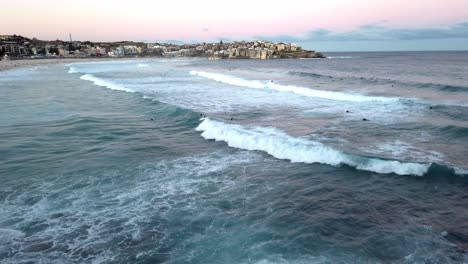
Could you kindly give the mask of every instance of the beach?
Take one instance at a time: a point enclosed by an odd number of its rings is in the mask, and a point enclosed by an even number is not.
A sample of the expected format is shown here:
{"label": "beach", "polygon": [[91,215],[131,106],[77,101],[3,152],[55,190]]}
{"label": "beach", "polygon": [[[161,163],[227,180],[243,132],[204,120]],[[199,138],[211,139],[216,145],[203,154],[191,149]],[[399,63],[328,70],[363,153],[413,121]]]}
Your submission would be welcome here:
{"label": "beach", "polygon": [[109,58],[105,59],[98,58],[92,59],[94,58],[82,58],[84,59],[78,58],[48,58],[46,59],[31,59],[9,60],[4,60],[0,61],[0,71],[2,71],[20,67],[26,67],[43,65],[63,63],[70,63],[77,62],[92,61],[109,60]]}

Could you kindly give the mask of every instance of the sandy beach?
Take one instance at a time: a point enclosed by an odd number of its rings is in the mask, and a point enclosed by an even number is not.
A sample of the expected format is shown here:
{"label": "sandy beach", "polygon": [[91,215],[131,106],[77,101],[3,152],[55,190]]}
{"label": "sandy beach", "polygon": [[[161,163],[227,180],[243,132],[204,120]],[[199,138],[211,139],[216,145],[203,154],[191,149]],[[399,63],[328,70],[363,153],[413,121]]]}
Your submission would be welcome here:
{"label": "sandy beach", "polygon": [[23,67],[34,66],[50,64],[65,63],[80,62],[89,61],[108,60],[107,58],[103,59],[99,58],[99,59],[84,58],[86,59],[74,58],[55,58],[51,59],[34,59],[14,60],[0,61],[0,71],[1,71],[7,70],[19,67]]}

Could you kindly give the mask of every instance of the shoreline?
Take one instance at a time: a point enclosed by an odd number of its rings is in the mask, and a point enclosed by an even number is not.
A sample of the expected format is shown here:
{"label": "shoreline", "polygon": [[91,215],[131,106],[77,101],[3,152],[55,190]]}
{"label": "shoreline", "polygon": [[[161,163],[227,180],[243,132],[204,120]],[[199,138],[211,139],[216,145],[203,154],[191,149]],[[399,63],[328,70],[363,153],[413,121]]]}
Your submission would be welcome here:
{"label": "shoreline", "polygon": [[101,61],[110,60],[115,60],[108,58],[52,58],[48,59],[27,59],[11,60],[3,61],[5,60],[0,61],[0,72],[14,69],[19,68],[27,67],[44,65],[53,64],[67,63],[80,62]]}

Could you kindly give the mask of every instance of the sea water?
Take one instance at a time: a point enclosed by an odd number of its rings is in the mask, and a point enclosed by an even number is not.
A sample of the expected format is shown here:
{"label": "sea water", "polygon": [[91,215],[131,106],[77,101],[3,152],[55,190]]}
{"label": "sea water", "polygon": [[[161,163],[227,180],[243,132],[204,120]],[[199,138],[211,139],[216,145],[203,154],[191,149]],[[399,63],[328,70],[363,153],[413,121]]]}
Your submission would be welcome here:
{"label": "sea water", "polygon": [[15,69],[0,73],[0,262],[5,263],[462,263],[468,260],[468,52],[406,52],[400,53],[351,53],[327,54],[328,59],[270,60],[144,59],[99,61]]}

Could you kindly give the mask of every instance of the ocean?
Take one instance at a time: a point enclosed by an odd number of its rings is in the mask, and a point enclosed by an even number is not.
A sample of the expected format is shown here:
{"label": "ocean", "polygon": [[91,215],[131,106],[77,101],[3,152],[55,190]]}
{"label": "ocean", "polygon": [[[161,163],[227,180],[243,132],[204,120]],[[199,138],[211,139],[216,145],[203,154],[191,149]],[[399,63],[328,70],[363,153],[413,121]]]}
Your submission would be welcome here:
{"label": "ocean", "polygon": [[266,60],[151,59],[111,60],[21,68],[0,72],[0,263],[442,263],[468,263],[468,52],[378,52],[372,53],[327,53],[328,59]]}

